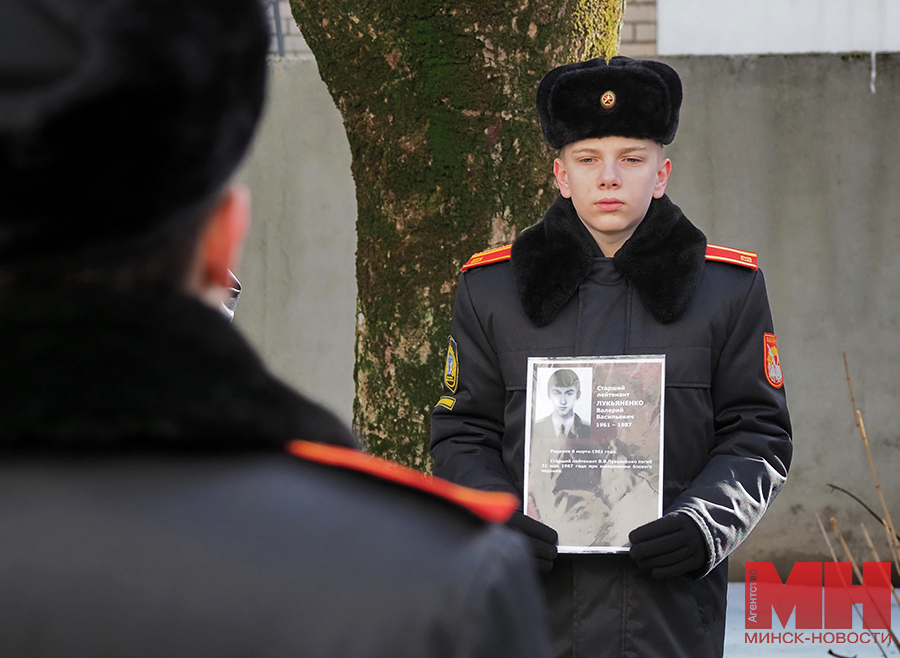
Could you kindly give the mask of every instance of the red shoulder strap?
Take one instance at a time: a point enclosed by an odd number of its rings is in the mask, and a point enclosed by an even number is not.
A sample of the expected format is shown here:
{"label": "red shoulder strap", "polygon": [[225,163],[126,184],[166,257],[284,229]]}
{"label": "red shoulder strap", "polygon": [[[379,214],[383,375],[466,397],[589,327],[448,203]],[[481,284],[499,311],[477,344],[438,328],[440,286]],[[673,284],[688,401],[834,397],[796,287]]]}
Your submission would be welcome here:
{"label": "red shoulder strap", "polygon": [[757,258],[757,254],[753,252],[744,251],[721,246],[708,244],[706,252],[706,259],[716,261],[740,265],[756,270],[758,269]]}
{"label": "red shoulder strap", "polygon": [[490,264],[510,259],[511,249],[511,245],[506,245],[498,248],[491,249],[474,254],[462,267],[462,272],[475,267]]}
{"label": "red shoulder strap", "polygon": [[518,499],[513,494],[502,492],[484,492],[457,485],[412,469],[348,448],[296,440],[287,444],[286,449],[289,453],[307,460],[361,472],[443,498],[463,507],[485,520],[493,522],[505,522],[518,507]]}

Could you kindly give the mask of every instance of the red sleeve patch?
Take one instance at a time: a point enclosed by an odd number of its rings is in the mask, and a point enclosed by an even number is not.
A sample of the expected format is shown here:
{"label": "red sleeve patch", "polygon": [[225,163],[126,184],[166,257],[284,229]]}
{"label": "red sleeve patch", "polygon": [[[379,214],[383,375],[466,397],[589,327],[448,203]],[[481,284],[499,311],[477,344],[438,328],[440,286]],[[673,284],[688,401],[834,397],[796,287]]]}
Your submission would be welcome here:
{"label": "red sleeve patch", "polygon": [[777,342],[777,338],[774,334],[768,333],[764,333],[764,369],[766,377],[771,386],[777,389],[781,388],[784,383],[783,373],[778,352]]}
{"label": "red sleeve patch", "polygon": [[486,521],[493,522],[505,522],[518,507],[519,500],[513,494],[502,492],[485,492],[454,484],[447,481],[353,449],[297,440],[287,444],[286,448],[287,452],[304,459],[333,466],[361,472],[437,496],[463,507]]}
{"label": "red sleeve patch", "polygon": [[716,261],[740,265],[756,270],[758,269],[757,254],[753,252],[744,251],[716,245],[707,245],[706,255],[706,259]]}
{"label": "red sleeve patch", "polygon": [[473,255],[462,267],[462,271],[466,271],[474,267],[500,262],[509,259],[511,254],[511,245],[507,245],[500,247],[480,252]]}

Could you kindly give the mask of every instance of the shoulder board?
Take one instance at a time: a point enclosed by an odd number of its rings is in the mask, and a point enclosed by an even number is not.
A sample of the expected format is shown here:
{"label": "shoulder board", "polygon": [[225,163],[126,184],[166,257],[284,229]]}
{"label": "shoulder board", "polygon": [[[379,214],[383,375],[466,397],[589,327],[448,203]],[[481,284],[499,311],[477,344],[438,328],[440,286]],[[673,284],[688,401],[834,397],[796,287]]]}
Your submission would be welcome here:
{"label": "shoulder board", "polygon": [[511,249],[511,245],[506,245],[498,248],[491,249],[474,254],[462,267],[462,272],[474,267],[495,263],[510,259]]}
{"label": "shoulder board", "polygon": [[709,244],[706,251],[706,259],[716,261],[740,265],[756,270],[758,269],[757,258],[757,253],[745,251]]}
{"label": "shoulder board", "polygon": [[505,522],[518,507],[518,498],[512,494],[503,492],[485,492],[454,484],[444,480],[359,451],[348,448],[296,440],[287,444],[286,451],[296,456],[307,460],[365,473],[381,479],[400,484],[432,495],[447,500],[468,510],[484,520],[491,522]]}

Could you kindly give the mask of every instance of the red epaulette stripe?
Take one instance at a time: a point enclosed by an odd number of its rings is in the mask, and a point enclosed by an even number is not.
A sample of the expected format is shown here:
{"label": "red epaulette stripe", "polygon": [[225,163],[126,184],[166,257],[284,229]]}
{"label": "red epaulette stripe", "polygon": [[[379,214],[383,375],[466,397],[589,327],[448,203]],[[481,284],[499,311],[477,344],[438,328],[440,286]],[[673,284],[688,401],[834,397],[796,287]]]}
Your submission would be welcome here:
{"label": "red epaulette stripe", "polygon": [[509,259],[511,252],[511,245],[506,245],[498,248],[491,249],[474,254],[462,267],[462,272],[471,268],[498,262]]}
{"label": "red epaulette stripe", "polygon": [[347,448],[296,440],[287,444],[286,449],[289,453],[308,460],[365,473],[443,498],[463,507],[485,520],[493,522],[505,522],[518,507],[518,498],[512,494],[503,492],[485,492],[454,484],[449,482],[380,458]]}
{"label": "red epaulette stripe", "polygon": [[745,251],[709,244],[706,251],[706,259],[716,261],[729,263],[748,267],[754,270],[758,270],[757,253]]}

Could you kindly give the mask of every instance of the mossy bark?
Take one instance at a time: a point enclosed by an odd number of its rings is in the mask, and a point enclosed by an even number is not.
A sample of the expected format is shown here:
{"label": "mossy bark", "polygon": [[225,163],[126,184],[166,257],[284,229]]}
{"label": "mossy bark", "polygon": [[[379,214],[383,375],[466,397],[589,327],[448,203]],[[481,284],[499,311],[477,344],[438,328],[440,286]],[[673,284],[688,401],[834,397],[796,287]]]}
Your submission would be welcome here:
{"label": "mossy bark", "polygon": [[351,150],[358,209],[356,262],[358,297],[354,419],[356,429],[372,453],[427,471],[431,464],[427,453],[429,414],[440,395],[441,375],[456,284],[461,266],[473,252],[510,242],[519,230],[537,221],[556,194],[552,174],[552,154],[543,142],[534,102],[537,85],[544,73],[563,62],[615,55],[625,0],[517,0],[503,2],[448,0],[290,0],[293,14],[317,60],[321,75],[343,117]]}

